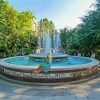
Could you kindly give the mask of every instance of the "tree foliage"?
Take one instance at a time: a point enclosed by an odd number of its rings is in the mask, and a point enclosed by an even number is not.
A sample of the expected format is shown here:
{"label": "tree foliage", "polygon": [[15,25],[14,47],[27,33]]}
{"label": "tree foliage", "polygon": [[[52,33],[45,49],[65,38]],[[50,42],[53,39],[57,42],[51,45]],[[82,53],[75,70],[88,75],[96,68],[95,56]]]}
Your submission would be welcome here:
{"label": "tree foliage", "polygon": [[[97,1],[94,7],[96,9],[88,11],[88,13],[84,16],[81,18],[82,22],[82,23],[78,25],[75,29],[68,30],[68,27],[67,29],[63,29],[62,28],[61,33],[62,46],[67,49],[65,49],[66,51],[75,49],[76,47],[77,51],[86,52],[95,52],[93,51],[97,52],[100,51],[100,0],[97,0]],[[72,48],[73,47],[75,48]]]}
{"label": "tree foliage", "polygon": [[1,0],[0,3],[0,52],[2,52],[6,54],[6,56],[12,56],[17,55],[17,53],[23,49],[23,53],[25,50],[25,54],[28,54],[31,50],[31,48],[34,48],[37,44],[37,37],[35,37],[33,28],[35,25],[35,20],[34,22],[35,16],[31,13],[33,12],[27,11],[19,12],[15,9],[9,5],[9,3],[5,0]]}
{"label": "tree foliage", "polygon": [[99,45],[100,41],[100,8],[99,10],[100,6],[100,2],[98,2],[100,0],[97,0],[97,4],[96,3],[95,10],[93,11],[89,11],[87,15],[82,18],[81,18],[83,23],[79,25],[78,33],[79,39],[78,37],[79,41],[80,48],[82,48],[86,51],[98,51],[99,48],[100,50],[100,43]]}
{"label": "tree foliage", "polygon": [[55,32],[55,27],[52,21],[50,21],[46,18],[42,19],[41,19],[39,23],[39,32],[41,35],[45,32],[51,34],[49,35],[53,35]]}
{"label": "tree foliage", "polygon": [[77,49],[78,48],[77,43],[77,34],[76,29],[68,29],[67,27],[65,28],[61,30],[60,29],[61,35],[61,41],[62,47],[63,47],[65,51],[70,52]]}

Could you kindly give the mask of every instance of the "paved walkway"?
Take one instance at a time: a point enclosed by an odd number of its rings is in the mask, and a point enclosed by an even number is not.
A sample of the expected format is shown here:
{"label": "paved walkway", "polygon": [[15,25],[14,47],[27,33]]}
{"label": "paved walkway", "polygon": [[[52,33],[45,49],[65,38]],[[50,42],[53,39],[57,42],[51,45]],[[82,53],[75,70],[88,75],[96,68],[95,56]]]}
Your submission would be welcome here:
{"label": "paved walkway", "polygon": [[90,81],[79,84],[70,85],[68,84],[57,86],[50,86],[52,87],[44,86],[32,86],[17,84],[8,82],[2,79],[0,79],[0,100],[100,100],[100,77],[97,78],[92,80],[90,80]]}

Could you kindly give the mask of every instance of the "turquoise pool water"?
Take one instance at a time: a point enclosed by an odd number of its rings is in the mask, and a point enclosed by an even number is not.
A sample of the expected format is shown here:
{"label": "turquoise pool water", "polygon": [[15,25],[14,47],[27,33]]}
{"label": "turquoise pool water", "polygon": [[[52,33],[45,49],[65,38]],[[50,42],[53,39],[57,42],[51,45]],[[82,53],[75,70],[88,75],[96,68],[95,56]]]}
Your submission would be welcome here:
{"label": "turquoise pool water", "polygon": [[[64,66],[77,65],[78,65],[90,63],[91,61],[91,59],[87,59],[83,57],[81,57],[71,56],[66,59],[67,60],[62,61],[52,62],[52,65],[50,66],[59,66],[57,67]],[[10,58],[4,61],[6,61],[6,62],[11,64],[18,65],[31,66],[37,66],[46,62],[41,61],[34,61],[27,56],[18,56],[16,57]]]}

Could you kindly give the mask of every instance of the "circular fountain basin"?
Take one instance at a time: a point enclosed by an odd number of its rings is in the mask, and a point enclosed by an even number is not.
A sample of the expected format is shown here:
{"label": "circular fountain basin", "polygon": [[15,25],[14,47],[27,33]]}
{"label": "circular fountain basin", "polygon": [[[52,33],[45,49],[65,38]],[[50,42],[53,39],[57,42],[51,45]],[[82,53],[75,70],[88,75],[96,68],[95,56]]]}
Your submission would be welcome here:
{"label": "circular fountain basin", "polygon": [[[68,59],[68,55],[67,54],[59,53],[53,53],[52,55],[52,59],[53,61],[57,61],[66,60],[67,57]],[[36,61],[44,61],[47,55],[48,54],[42,53],[40,54],[30,54],[29,57]]]}
{"label": "circular fountain basin", "polygon": [[[52,62],[51,69],[73,69],[86,67],[93,66],[98,64],[98,60],[85,57],[71,56],[69,58],[65,58],[67,59],[63,61],[58,61],[60,62],[56,61]],[[20,68],[26,69],[30,68],[29,69],[37,68],[40,64],[46,63],[43,61],[35,61],[31,59],[29,58],[31,57],[25,56],[15,56],[17,57],[13,57],[5,58],[0,60],[0,65],[3,66],[9,67],[12,68],[17,68],[21,69]]]}
{"label": "circular fountain basin", "polygon": [[[41,72],[43,73],[37,74],[36,71],[37,67],[41,64],[45,63],[46,62],[39,60],[41,61],[35,61],[32,59],[30,59],[30,56],[15,56],[17,57],[13,57],[5,58],[0,60],[0,73],[4,76],[11,79],[16,80],[23,82],[28,82],[37,84],[50,83],[55,83],[70,82],[77,81],[88,78],[97,74],[98,74],[97,68],[98,68],[99,61],[95,59],[85,57],[71,56],[65,58],[67,59],[57,61],[53,61],[49,72],[47,73]],[[45,57],[45,55],[43,56],[42,54],[42,57]],[[54,55],[53,57],[55,57]]]}

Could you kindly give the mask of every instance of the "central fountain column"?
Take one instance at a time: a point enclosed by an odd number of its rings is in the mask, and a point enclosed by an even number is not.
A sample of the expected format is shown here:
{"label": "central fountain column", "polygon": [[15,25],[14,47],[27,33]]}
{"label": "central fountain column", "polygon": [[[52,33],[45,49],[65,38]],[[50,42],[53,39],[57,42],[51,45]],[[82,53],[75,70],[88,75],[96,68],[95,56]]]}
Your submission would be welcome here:
{"label": "central fountain column", "polygon": [[60,47],[61,47],[60,33],[59,35],[59,33],[55,33],[52,38],[49,33],[44,32],[42,36],[40,38],[39,36],[38,45],[40,48],[43,48],[43,52],[46,53],[53,51],[51,50],[56,50],[56,53],[57,51],[59,48]]}
{"label": "central fountain column", "polygon": [[45,53],[51,52],[51,38],[49,33],[45,33],[43,37],[44,37],[44,42],[43,40],[44,45],[44,49],[43,47],[44,50],[44,54]]}

